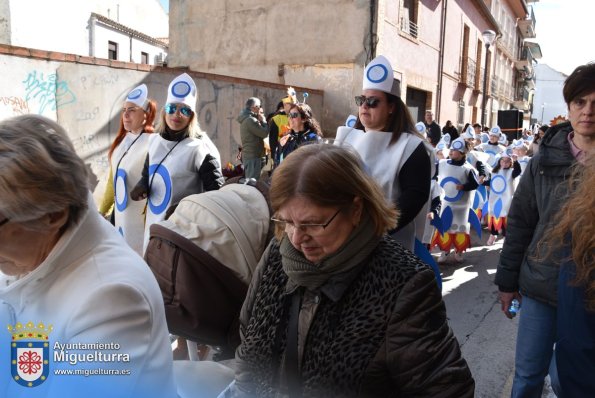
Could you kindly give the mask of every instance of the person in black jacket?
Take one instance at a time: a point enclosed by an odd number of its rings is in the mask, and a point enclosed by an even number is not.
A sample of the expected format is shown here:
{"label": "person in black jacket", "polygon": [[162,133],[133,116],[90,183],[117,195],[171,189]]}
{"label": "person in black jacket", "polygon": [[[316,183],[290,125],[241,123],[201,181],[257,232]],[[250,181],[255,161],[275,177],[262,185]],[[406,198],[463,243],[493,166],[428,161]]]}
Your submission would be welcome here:
{"label": "person in black jacket", "polygon": [[442,129],[442,135],[444,135],[448,134],[450,137],[450,142],[454,141],[455,139],[459,137],[459,133],[457,129],[452,123],[449,119],[446,123],[445,125]]}
{"label": "person in black jacket", "polygon": [[[560,268],[555,259],[560,252],[554,252],[555,256],[546,256],[545,247],[539,247],[538,243],[544,234],[551,226],[554,218],[567,198],[568,190],[564,182],[574,164],[592,155],[595,142],[595,63],[578,66],[564,83],[563,95],[569,111],[569,122],[550,127],[543,137],[539,151],[530,161],[515,192],[508,217],[507,235],[499,261],[495,281],[498,286],[502,310],[508,318],[512,317],[509,311],[511,302],[515,298],[522,302],[519,324],[515,362],[515,374],[512,391],[512,397],[541,397],[544,378],[547,374],[550,365],[556,333],[557,286]],[[557,386],[553,377],[552,385],[556,390]]]}
{"label": "person in black jacket", "polygon": [[442,135],[440,126],[434,121],[434,115],[432,110],[426,110],[425,115],[425,124],[427,132],[428,139],[434,148],[441,139]]}

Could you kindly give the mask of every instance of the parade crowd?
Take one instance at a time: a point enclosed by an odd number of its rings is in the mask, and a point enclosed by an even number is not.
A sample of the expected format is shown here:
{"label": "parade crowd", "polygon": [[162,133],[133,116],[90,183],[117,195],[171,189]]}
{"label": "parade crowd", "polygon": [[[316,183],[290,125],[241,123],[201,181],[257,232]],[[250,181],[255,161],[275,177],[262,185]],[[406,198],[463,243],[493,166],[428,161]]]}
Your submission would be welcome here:
{"label": "parade crowd", "polygon": [[[61,125],[40,116],[28,115],[0,121],[0,304],[0,322],[11,330],[0,338],[3,347],[15,346],[18,359],[1,359],[0,396],[221,397],[474,397],[474,379],[450,327],[441,293],[440,267],[464,262],[473,231],[489,246],[504,241],[495,279],[503,314],[511,319],[520,308],[512,397],[540,397],[547,374],[558,397],[595,397],[595,208],[591,191],[595,181],[595,64],[580,65],[565,81],[563,93],[568,109],[568,122],[514,131],[468,123],[459,131],[449,120],[441,129],[430,109],[417,124],[400,96],[401,88],[389,60],[380,54],[365,67],[361,93],[354,98],[359,114],[349,116],[333,137],[325,137],[311,107],[290,86],[273,113],[266,115],[260,98],[246,98],[237,118],[241,140],[237,166],[223,167],[217,146],[199,125],[196,107],[199,94],[193,78],[184,72],[169,83],[166,102],[160,109],[143,83],[130,91],[122,103],[119,129],[108,151],[109,168],[107,188],[99,205],[91,197],[88,172]],[[109,364],[114,369],[133,371],[108,383],[43,374],[44,368],[23,367],[17,341],[38,336],[62,343],[107,343],[121,346],[130,362]],[[187,365],[183,377],[172,356],[171,340],[181,345],[204,338],[211,345],[221,337],[228,349],[219,353],[225,364],[208,361]],[[173,323],[189,318],[194,304],[178,302],[193,295],[192,277],[207,281],[206,313],[184,332],[172,333]],[[228,311],[223,337],[197,333],[220,311]],[[229,296],[223,289],[241,293],[235,307],[224,307]]]}

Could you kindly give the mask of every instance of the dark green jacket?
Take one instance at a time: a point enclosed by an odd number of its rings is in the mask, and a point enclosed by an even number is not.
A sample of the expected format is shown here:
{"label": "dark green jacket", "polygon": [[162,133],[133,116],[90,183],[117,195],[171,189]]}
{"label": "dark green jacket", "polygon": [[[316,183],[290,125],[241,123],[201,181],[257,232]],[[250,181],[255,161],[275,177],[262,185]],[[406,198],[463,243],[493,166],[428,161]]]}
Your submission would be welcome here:
{"label": "dark green jacket", "polygon": [[543,246],[540,253],[537,252],[539,242],[559,211],[568,193],[566,179],[570,175],[572,166],[576,161],[571,152],[567,137],[573,129],[568,122],[549,129],[543,138],[537,154],[531,159],[515,193],[508,216],[506,236],[495,278],[495,282],[503,292],[512,292],[519,291],[524,295],[548,304],[556,306],[557,300],[557,286],[559,267],[555,259],[557,253],[546,254]]}
{"label": "dark green jacket", "polygon": [[243,109],[237,119],[238,123],[240,123],[240,133],[242,145],[242,155],[244,160],[259,158],[264,156],[264,144],[263,139],[269,136],[268,127],[266,123],[260,123],[253,112],[249,109]]}

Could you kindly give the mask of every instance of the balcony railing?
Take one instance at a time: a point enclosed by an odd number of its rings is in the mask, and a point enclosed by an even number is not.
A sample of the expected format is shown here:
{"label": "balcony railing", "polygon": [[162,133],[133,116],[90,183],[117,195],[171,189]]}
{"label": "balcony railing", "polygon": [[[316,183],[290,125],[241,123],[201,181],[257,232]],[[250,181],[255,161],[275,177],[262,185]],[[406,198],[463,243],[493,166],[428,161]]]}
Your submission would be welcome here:
{"label": "balcony railing", "polygon": [[413,21],[410,20],[406,17],[401,17],[400,22],[400,27],[401,31],[415,38],[419,37],[418,36],[418,28],[417,24]]}
{"label": "balcony railing", "polygon": [[466,57],[460,57],[460,83],[465,85],[470,88],[475,88],[476,82],[476,75],[477,71],[476,62],[472,58]]}

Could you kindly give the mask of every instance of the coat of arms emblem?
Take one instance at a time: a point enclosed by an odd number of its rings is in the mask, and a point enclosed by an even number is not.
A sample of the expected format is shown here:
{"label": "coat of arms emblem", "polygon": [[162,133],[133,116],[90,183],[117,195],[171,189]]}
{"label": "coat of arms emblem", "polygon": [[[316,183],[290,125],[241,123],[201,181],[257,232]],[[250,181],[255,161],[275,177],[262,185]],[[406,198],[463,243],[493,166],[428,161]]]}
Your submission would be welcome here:
{"label": "coat of arms emblem", "polygon": [[23,326],[20,322],[15,325],[9,325],[8,330],[12,334],[11,349],[11,372],[13,380],[25,387],[35,387],[41,384],[47,379],[49,372],[49,334],[53,329],[52,325],[45,325],[42,323],[35,325],[32,321]]}

